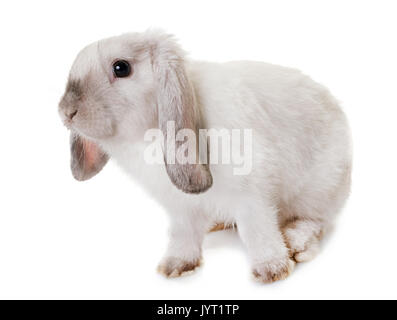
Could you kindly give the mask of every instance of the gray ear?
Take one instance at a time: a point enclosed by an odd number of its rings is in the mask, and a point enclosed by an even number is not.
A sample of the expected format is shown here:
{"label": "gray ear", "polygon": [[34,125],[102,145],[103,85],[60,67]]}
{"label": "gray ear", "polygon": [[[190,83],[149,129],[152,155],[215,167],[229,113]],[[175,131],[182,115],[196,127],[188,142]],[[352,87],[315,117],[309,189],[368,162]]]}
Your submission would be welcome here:
{"label": "gray ear", "polygon": [[[181,129],[192,129],[196,134],[196,146],[199,147],[198,138],[199,114],[196,106],[194,92],[191,84],[186,74],[184,65],[183,54],[173,39],[169,37],[163,39],[152,52],[153,66],[157,83],[157,93],[158,123],[167,142],[167,122],[172,120],[175,124],[175,134]],[[207,165],[198,163],[199,154],[196,150],[197,158],[196,164],[180,164],[177,159],[168,159],[167,144],[165,142],[164,151],[164,160],[169,177],[176,187],[187,193],[197,193],[204,192],[212,186],[212,176]],[[183,142],[176,141],[176,150]]]}
{"label": "gray ear", "polygon": [[97,174],[104,166],[107,162],[109,158],[95,143],[84,138],[73,132],[72,131],[70,136],[71,156],[71,167],[72,173],[75,179],[79,181],[87,180],[91,178]]}

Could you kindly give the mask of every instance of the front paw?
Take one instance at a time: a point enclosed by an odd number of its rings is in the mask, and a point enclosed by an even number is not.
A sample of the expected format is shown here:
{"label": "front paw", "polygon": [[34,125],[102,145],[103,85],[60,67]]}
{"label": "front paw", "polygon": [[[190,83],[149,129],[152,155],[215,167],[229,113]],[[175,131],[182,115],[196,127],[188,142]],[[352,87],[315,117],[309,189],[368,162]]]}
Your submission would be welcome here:
{"label": "front paw", "polygon": [[274,260],[268,262],[260,263],[254,265],[253,272],[254,277],[259,281],[266,283],[270,283],[287,278],[294,268],[295,262],[288,258],[284,258],[286,259]]}
{"label": "front paw", "polygon": [[178,277],[186,274],[191,273],[198,267],[199,267],[201,263],[201,259],[196,259],[189,261],[181,258],[173,257],[166,257],[161,262],[158,267],[158,272],[166,277],[171,278]]}

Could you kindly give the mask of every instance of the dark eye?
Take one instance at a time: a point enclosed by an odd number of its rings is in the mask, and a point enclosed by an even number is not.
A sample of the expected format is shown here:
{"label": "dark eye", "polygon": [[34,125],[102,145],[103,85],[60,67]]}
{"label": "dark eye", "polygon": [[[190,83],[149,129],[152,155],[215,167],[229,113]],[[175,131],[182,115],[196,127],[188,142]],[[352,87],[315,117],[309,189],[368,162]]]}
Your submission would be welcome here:
{"label": "dark eye", "polygon": [[116,77],[121,78],[128,77],[131,73],[131,67],[130,65],[127,61],[123,60],[117,60],[113,65],[113,70],[114,74]]}

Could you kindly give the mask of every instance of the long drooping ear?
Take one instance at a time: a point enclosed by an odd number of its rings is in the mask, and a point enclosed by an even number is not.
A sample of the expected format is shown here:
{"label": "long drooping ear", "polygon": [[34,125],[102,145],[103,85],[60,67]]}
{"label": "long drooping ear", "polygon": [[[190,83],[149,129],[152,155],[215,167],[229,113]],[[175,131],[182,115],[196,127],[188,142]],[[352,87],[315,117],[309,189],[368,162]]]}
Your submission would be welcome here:
{"label": "long drooping ear", "polygon": [[[207,164],[199,164],[198,140],[199,136],[198,132],[199,126],[199,113],[196,104],[194,92],[185,70],[183,52],[171,37],[165,36],[156,43],[152,48],[152,58],[154,74],[157,85],[157,97],[158,119],[159,126],[162,131],[165,138],[164,151],[164,160],[169,177],[176,187],[187,193],[200,193],[205,191],[212,186],[212,177]],[[189,163],[183,164],[179,163],[177,159],[170,159],[171,147],[175,152],[184,142],[176,141],[175,136],[171,137],[167,136],[167,124],[171,120],[175,126],[174,135],[181,129],[190,129],[194,131],[196,139],[196,160],[194,164]],[[175,141],[175,146],[169,145],[169,141]]]}
{"label": "long drooping ear", "polygon": [[73,176],[76,180],[81,181],[87,180],[91,178],[97,174],[104,166],[107,162],[109,158],[95,143],[84,138],[73,132],[71,132],[70,136],[71,158],[71,168]]}

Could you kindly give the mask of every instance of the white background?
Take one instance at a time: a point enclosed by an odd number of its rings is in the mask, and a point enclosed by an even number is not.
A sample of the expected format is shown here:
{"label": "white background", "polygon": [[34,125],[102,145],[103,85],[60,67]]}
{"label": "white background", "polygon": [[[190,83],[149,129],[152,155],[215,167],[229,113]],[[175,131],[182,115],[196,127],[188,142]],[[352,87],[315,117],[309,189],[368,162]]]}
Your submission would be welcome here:
{"label": "white background", "polygon": [[[164,299],[193,298],[214,299],[339,298],[396,298],[397,274],[397,207],[396,203],[397,159],[396,146],[397,126],[397,58],[396,37],[397,25],[395,1],[218,1],[148,1],[2,1],[0,5],[0,143],[0,298],[78,298]],[[57,113],[57,105],[63,92],[70,66],[79,50],[87,44],[101,38],[131,31],[142,31],[149,27],[160,27],[176,35],[193,58],[217,61],[243,59],[260,60],[298,68],[329,87],[342,104],[350,120],[354,141],[354,167],[352,195],[345,209],[339,217],[335,231],[324,244],[321,254],[312,262],[300,265],[287,280],[270,285],[262,285],[252,281],[248,261],[239,238],[233,232],[222,232],[208,235],[204,245],[204,266],[194,275],[174,280],[166,280],[156,273],[156,266],[166,247],[168,221],[165,212],[111,162],[96,178],[84,183],[73,180],[69,168],[68,132],[62,125]]]}

